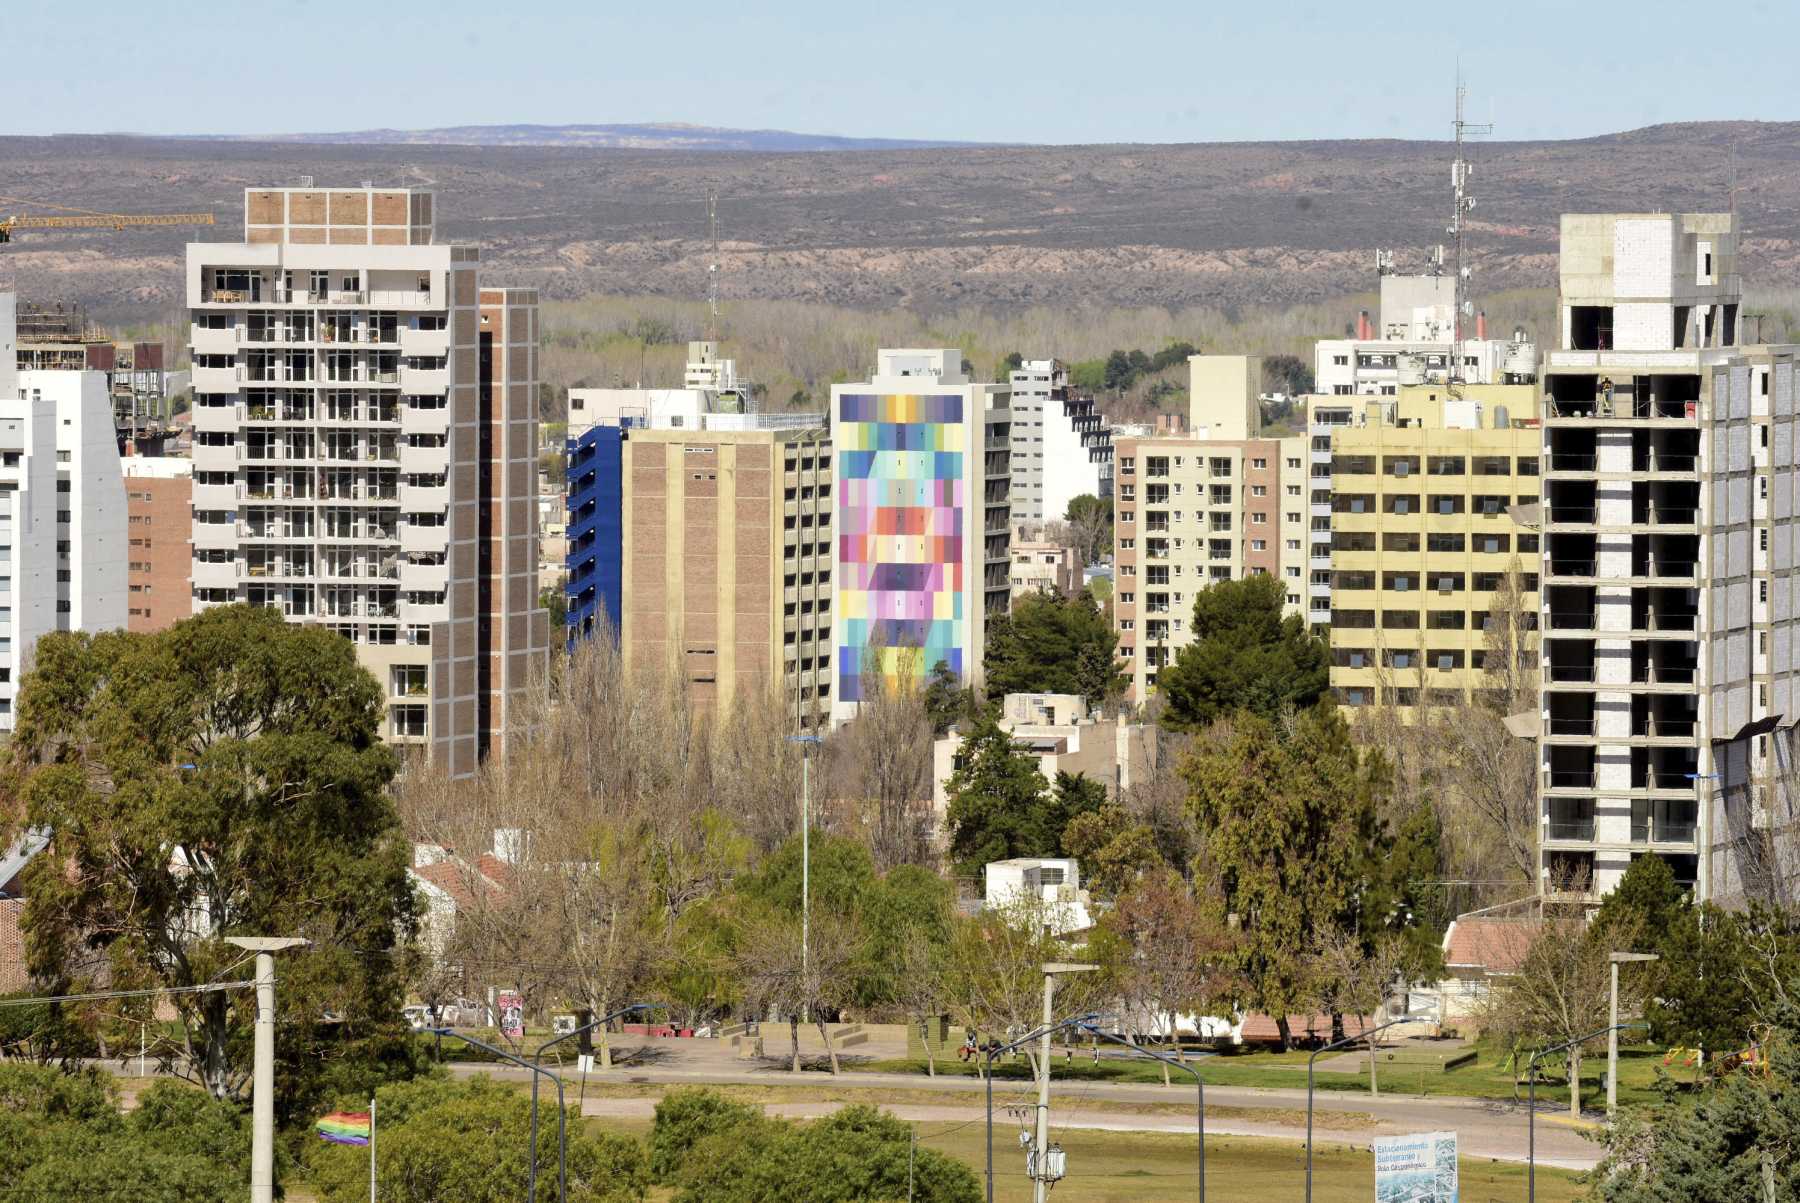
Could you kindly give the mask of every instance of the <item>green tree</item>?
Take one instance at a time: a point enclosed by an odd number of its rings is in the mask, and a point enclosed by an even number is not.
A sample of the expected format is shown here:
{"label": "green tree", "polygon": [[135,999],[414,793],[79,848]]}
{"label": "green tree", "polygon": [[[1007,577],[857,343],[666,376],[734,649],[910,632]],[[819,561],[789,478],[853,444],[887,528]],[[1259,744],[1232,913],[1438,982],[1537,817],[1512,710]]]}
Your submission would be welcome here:
{"label": "green tree", "polygon": [[1081,774],[1058,773],[1048,789],[1035,757],[1017,747],[991,715],[984,715],[956,753],[955,768],[946,784],[947,818],[951,831],[950,849],[959,873],[972,877],[991,861],[1023,856],[1055,856],[1061,854],[1063,833],[1077,815],[1100,808],[1106,797],[1104,785]]}
{"label": "green tree", "polygon": [[1158,849],[1155,834],[1149,826],[1114,803],[1104,803],[1096,808],[1082,811],[1074,816],[1065,828],[1061,839],[1063,852],[1080,860],[1084,885],[1098,898],[1112,899],[1129,890],[1146,873],[1158,868],[1168,868]]}
{"label": "green tree", "polygon": [[1117,635],[1090,595],[1084,591],[1070,598],[1042,591],[1019,598],[1011,614],[990,617],[984,663],[989,699],[998,699],[1010,693],[1046,693],[1079,694],[1095,705],[1121,694],[1127,681],[1114,656]]}
{"label": "green tree", "polygon": [[924,705],[935,737],[941,738],[959,723],[973,718],[980,707],[973,688],[965,686],[950,668],[947,661],[940,660],[933,666],[924,694]]}
{"label": "green tree", "polygon": [[1377,813],[1386,774],[1377,757],[1359,754],[1341,717],[1323,704],[1280,726],[1256,715],[1242,714],[1197,744],[1184,769],[1190,788],[1189,805],[1201,833],[1200,870],[1209,881],[1209,899],[1222,915],[1236,915],[1241,936],[1234,953],[1247,1007],[1276,1016],[1285,1048],[1291,1041],[1285,1017],[1311,1002],[1306,960],[1332,930],[1354,930],[1360,897],[1389,844]]}
{"label": "green tree", "polygon": [[[290,625],[273,609],[216,607],[156,635],[60,633],[43,638],[23,685],[13,751],[26,824],[51,832],[51,848],[28,868],[23,926],[32,974],[55,990],[80,990],[105,979],[112,987],[189,987],[243,975],[244,957],[224,937],[276,933],[308,937],[312,946],[283,954],[277,1108],[285,1115],[305,1107],[338,1074],[411,1073],[412,1046],[399,1012],[417,915],[407,872],[410,859],[388,791],[397,761],[379,738],[383,688],[357,664],[351,644],[321,628]],[[171,995],[183,1035],[176,1067],[220,1098],[239,1098],[249,1082],[252,1010],[242,995],[216,992]]]}
{"label": "green tree", "polygon": [[948,942],[955,905],[954,887],[938,873],[917,865],[901,865],[889,871],[865,896],[861,924],[865,942],[858,970],[857,1001],[865,1005],[902,1005],[905,1000],[905,978],[919,968],[919,962],[907,954],[913,949],[939,950]]}
{"label": "green tree", "polygon": [[1112,553],[1113,545],[1113,502],[1109,499],[1102,499],[1090,494],[1082,494],[1071,498],[1065,510],[1064,519],[1069,544],[1077,551],[1083,565],[1095,564]]}
{"label": "green tree", "polygon": [[[378,1197],[391,1203],[508,1203],[526,1198],[531,1152],[529,1099],[510,1086],[480,1076],[466,1081],[433,1080],[382,1087],[375,1096],[379,1127],[376,1155]],[[646,1197],[651,1173],[643,1144],[625,1135],[588,1128],[570,1106],[566,1123],[568,1199],[582,1203],[637,1203]],[[325,1203],[356,1203],[369,1197],[367,1149],[315,1144],[307,1149],[308,1169]],[[558,1198],[558,1143],[555,1104],[540,1119],[537,1144],[538,1177],[535,1203],[551,1203]]]}
{"label": "green tree", "polygon": [[1123,392],[1135,382],[1136,368],[1129,354],[1123,350],[1115,350],[1106,358],[1104,372],[1104,387],[1110,391]]}
{"label": "green tree", "polygon": [[1328,655],[1324,640],[1309,631],[1299,614],[1284,615],[1287,588],[1279,578],[1261,574],[1212,584],[1195,595],[1191,642],[1158,675],[1157,690],[1167,700],[1161,722],[1173,730],[1194,730],[1239,710],[1271,720],[1288,710],[1307,710],[1325,693],[1328,683]]}
{"label": "green tree", "polygon": [[539,596],[539,605],[548,612],[552,647],[559,646],[564,638],[563,631],[567,623],[567,600],[561,585],[552,585],[541,589]]}
{"label": "green tree", "polygon": [[1297,355],[1281,354],[1263,358],[1262,385],[1265,391],[1279,392],[1294,396],[1309,394],[1314,390],[1314,377],[1311,367]]}
{"label": "green tree", "polygon": [[[1800,1074],[1800,1015],[1790,1003],[1782,1002],[1765,1037],[1766,1072],[1736,1072],[1692,1103],[1678,1099],[1669,1085],[1660,1104],[1646,1110],[1626,1108],[1604,1134],[1607,1156],[1590,1176],[1593,1197],[1603,1203],[1763,1203],[1771,1199],[1786,1203],[1800,1199],[1800,1160],[1795,1157],[1793,1133],[1800,1131]],[[1800,996],[1800,982],[1793,982],[1787,993]]]}

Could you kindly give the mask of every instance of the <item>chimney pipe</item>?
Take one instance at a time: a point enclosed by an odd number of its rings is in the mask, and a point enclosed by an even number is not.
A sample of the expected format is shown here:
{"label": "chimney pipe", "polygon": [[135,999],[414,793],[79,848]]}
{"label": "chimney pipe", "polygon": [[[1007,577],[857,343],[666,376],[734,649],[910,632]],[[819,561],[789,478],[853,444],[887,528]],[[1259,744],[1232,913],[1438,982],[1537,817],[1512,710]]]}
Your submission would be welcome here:
{"label": "chimney pipe", "polygon": [[1366,341],[1373,339],[1372,327],[1367,309],[1360,309],[1357,321],[1357,340]]}
{"label": "chimney pipe", "polygon": [[1487,332],[1485,316],[1485,310],[1477,311],[1476,320],[1476,340],[1487,340]]}

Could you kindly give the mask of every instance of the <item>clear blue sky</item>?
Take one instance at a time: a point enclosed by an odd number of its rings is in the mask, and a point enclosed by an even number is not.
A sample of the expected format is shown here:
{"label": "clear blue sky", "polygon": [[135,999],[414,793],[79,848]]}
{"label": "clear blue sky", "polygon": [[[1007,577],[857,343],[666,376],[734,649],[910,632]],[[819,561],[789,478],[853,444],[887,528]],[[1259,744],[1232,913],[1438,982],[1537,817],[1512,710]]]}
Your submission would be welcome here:
{"label": "clear blue sky", "polygon": [[[1050,143],[1444,136],[1458,57],[1471,89],[1471,118],[1495,120],[1497,138],[1573,138],[1676,120],[1800,117],[1791,0],[1702,5],[1674,0],[1506,0],[1491,4],[1381,4],[1371,0],[1099,0],[978,0],[721,2],[418,0],[375,4],[290,0],[208,5],[194,0],[91,0],[78,6],[14,3],[0,26],[8,109],[0,133],[112,132],[245,134],[478,124],[672,121],[851,135]],[[1375,13],[1402,9],[1415,16],[1411,25]]]}

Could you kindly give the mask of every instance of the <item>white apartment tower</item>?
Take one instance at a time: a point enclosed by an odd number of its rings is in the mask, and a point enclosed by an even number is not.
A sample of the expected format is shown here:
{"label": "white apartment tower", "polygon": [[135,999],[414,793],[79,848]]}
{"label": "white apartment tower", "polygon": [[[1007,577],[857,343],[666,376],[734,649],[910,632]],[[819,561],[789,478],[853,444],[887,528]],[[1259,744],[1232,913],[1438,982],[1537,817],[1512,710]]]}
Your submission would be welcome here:
{"label": "white apartment tower", "polygon": [[892,680],[907,675],[920,686],[940,661],[961,680],[980,685],[988,613],[1006,613],[1010,604],[1010,411],[1007,385],[970,382],[963,373],[959,349],[880,349],[876,371],[869,382],[833,385],[830,422],[834,468],[832,653],[836,675],[831,704],[833,725],[856,715],[866,668]]}
{"label": "white apartment tower", "polygon": [[1072,498],[1085,494],[1106,498],[1112,494],[1112,434],[1092,397],[1077,396],[1070,385],[1067,369],[1057,360],[1027,360],[1011,373],[1011,454],[1013,523],[1032,525],[1063,520]]}
{"label": "white apartment tower", "polygon": [[1797,476],[1795,346],[1741,345],[1737,220],[1734,214],[1583,214],[1563,216],[1561,232],[1561,340],[1544,373],[1542,628],[1543,887],[1551,891],[1584,880],[1595,897],[1611,889],[1636,856],[1659,855],[1702,897],[1730,903],[1758,897],[1791,901],[1796,883],[1792,728],[1800,703],[1795,661]]}
{"label": "white apartment tower", "polygon": [[104,372],[16,369],[15,297],[0,293],[0,732],[13,729],[17,691],[39,638],[57,630],[106,631],[126,626],[126,518],[124,486],[113,425],[113,411]]}
{"label": "white apartment tower", "polygon": [[345,189],[246,189],[244,243],[189,245],[186,286],[192,315],[195,607],[236,602],[279,607],[292,621],[324,624],[354,642],[361,662],[387,687],[386,739],[425,748],[454,776],[468,775],[506,733],[509,704],[547,654],[547,616],[524,581],[536,560],[531,494],[535,469],[537,341],[535,292],[481,287],[479,249],[435,242],[433,193],[366,187]]}

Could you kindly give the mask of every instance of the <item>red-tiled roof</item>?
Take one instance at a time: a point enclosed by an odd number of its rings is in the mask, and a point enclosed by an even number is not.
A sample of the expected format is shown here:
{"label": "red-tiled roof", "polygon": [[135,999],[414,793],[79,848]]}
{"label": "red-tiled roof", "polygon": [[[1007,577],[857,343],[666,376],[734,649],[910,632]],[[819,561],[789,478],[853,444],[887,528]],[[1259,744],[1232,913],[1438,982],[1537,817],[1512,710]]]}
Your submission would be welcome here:
{"label": "red-tiled roof", "polygon": [[1452,969],[1480,969],[1489,975],[1516,973],[1540,925],[1537,919],[1464,917],[1454,921],[1446,933],[1444,944],[1445,964]]}
{"label": "red-tiled roof", "polygon": [[[1290,1015],[1288,1019],[1290,1035],[1295,1039],[1306,1040],[1315,1038],[1328,1040],[1333,1038],[1332,1018],[1326,1014]],[[1245,1017],[1242,1028],[1242,1040],[1249,1043],[1274,1043],[1281,1039],[1276,1017],[1253,1012]],[[1346,1014],[1343,1018],[1343,1034],[1348,1037],[1360,1035],[1364,1028],[1364,1020]]]}
{"label": "red-tiled roof", "polygon": [[447,858],[412,870],[418,877],[445,892],[459,910],[472,907],[477,901],[476,892],[491,894],[504,892],[504,885],[488,875],[484,868],[480,870],[454,859]]}

